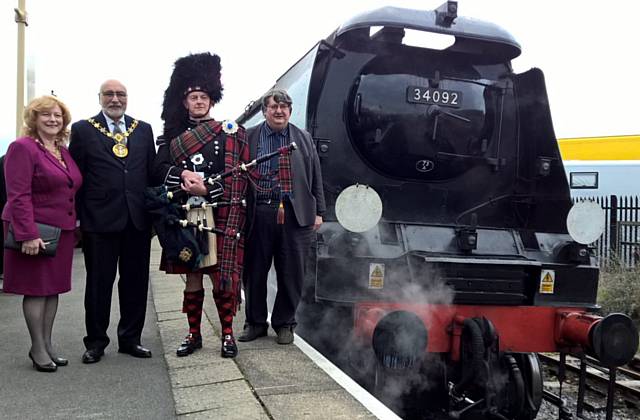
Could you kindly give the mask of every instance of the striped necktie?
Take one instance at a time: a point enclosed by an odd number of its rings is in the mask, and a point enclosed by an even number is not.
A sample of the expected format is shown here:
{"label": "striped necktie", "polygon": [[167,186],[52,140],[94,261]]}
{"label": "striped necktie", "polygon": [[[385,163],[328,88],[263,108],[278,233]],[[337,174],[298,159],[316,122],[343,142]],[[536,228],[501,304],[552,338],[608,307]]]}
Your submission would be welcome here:
{"label": "striped necktie", "polygon": [[[122,120],[118,121],[114,121],[113,126],[113,130],[112,134],[121,134],[123,133],[121,129],[120,130],[120,125],[122,122]],[[125,136],[122,143],[126,145],[128,140]]]}

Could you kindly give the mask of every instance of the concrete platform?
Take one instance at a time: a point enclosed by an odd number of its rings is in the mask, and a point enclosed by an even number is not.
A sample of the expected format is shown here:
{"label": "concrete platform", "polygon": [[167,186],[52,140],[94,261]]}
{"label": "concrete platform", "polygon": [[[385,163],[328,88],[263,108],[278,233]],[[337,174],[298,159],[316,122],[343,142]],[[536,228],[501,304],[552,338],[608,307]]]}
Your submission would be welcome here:
{"label": "concrete platform", "polygon": [[[367,409],[302,352],[296,345],[277,345],[274,330],[269,330],[269,335],[248,343],[239,343],[239,355],[234,359],[220,358],[220,325],[211,293],[211,286],[205,277],[205,298],[203,322],[203,348],[188,357],[177,358],[175,350],[187,332],[186,316],[180,312],[184,283],[179,276],[152,271],[151,285],[163,350],[167,365],[178,418],[215,419],[371,419],[379,418]],[[244,315],[241,310],[234,322],[234,331],[238,336],[244,323]],[[155,246],[152,257],[152,267],[159,263],[159,250]]]}
{"label": "concrete platform", "polygon": [[0,293],[0,419],[15,419],[175,419],[175,410],[170,381],[165,360],[160,351],[162,347],[151,293],[147,305],[146,325],[143,332],[142,343],[153,351],[153,357],[149,359],[139,359],[117,352],[116,328],[119,317],[117,287],[114,287],[109,334],[112,343],[105,349],[105,355],[99,363],[88,365],[81,363],[81,356],[85,349],[82,340],[85,334],[84,315],[84,296],[85,270],[82,252],[76,250],[74,257],[72,291],[59,296],[59,306],[53,333],[53,343],[60,355],[69,359],[69,366],[61,367],[54,373],[43,373],[35,371],[27,355],[31,343],[22,311],[22,296]]}
{"label": "concrete platform", "polygon": [[[117,290],[115,285],[109,334],[112,341],[100,363],[89,365],[82,364],[80,359],[84,349],[82,339],[85,333],[83,304],[85,271],[82,253],[77,249],[74,256],[72,291],[61,296],[54,332],[54,344],[62,356],[69,358],[70,364],[54,373],[36,373],[27,357],[30,342],[22,312],[22,296],[0,294],[0,419],[227,419],[231,420],[354,419],[398,418],[379,404],[371,412],[307,356],[296,344],[305,347],[298,336],[294,345],[277,345],[272,329],[268,335],[249,343],[239,343],[239,356],[234,359],[220,358],[220,326],[211,293],[211,286],[206,279],[205,312],[203,318],[203,349],[187,357],[178,358],[174,352],[188,330],[185,314],[181,313],[184,283],[180,276],[159,272],[160,249],[156,241],[152,246],[150,286],[146,323],[142,343],[153,351],[152,359],[137,359],[117,352],[116,328],[119,317]],[[234,321],[234,330],[238,336],[245,320],[242,309]]]}

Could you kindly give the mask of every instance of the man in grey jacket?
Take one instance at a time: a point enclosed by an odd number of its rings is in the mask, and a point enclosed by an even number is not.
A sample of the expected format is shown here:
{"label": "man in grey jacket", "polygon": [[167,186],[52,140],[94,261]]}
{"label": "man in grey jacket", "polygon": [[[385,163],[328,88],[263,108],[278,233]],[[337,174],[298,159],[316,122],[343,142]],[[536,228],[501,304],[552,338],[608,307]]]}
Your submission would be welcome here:
{"label": "man in grey jacket", "polygon": [[293,342],[293,331],[296,325],[295,313],[301,297],[304,275],[305,261],[316,231],[322,223],[322,216],[325,210],[325,204],[319,158],[312,138],[309,133],[289,123],[292,107],[292,100],[285,90],[273,89],[262,97],[262,111],[267,121],[247,130],[251,159],[262,156],[295,142],[297,147],[286,163],[291,168],[282,168],[282,159],[275,157],[258,165],[259,178],[250,197],[248,218],[249,222],[244,271],[246,306],[246,326],[238,341],[251,341],[267,335],[267,276],[273,260],[276,269],[278,290],[271,318],[272,326],[276,332],[278,344],[289,344]]}

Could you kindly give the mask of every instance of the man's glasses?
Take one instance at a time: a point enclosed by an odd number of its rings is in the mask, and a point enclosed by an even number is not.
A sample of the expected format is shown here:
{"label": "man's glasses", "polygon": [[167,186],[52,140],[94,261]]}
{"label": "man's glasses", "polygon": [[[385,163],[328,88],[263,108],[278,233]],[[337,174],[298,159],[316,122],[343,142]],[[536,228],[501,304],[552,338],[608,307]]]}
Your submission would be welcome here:
{"label": "man's glasses", "polygon": [[115,91],[117,92],[111,91],[104,91],[106,92],[101,92],[101,95],[105,97],[110,98],[116,97],[119,99],[124,99],[127,97],[127,93],[123,91]]}
{"label": "man's glasses", "polygon": [[289,109],[289,105],[285,103],[277,103],[279,104],[274,104],[267,106],[268,109],[273,112],[277,111],[278,109],[283,110],[287,110]]}

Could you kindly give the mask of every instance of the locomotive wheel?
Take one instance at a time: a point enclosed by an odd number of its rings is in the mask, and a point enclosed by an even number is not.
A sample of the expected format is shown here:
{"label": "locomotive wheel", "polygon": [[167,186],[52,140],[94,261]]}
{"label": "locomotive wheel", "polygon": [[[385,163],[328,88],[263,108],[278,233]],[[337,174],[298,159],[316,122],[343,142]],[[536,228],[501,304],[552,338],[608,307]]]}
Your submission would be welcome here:
{"label": "locomotive wheel", "polygon": [[377,398],[405,420],[449,418],[445,414],[448,408],[448,394],[447,367],[444,358],[438,354],[431,353],[424,357],[420,365],[409,371],[402,371],[386,368],[376,361],[373,380],[370,389]]}
{"label": "locomotive wheel", "polygon": [[[511,354],[510,356],[516,360],[519,370],[519,374],[524,384],[524,394],[520,397],[522,401],[511,403],[512,408],[516,403],[519,408],[519,412],[514,413],[514,420],[532,420],[536,418],[539,409],[542,402],[543,388],[543,382],[541,366],[537,354],[533,353]],[[510,381],[511,379],[511,372],[510,373]]]}

